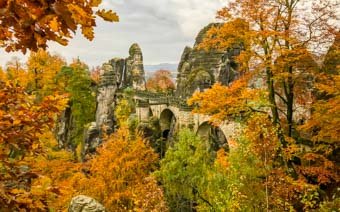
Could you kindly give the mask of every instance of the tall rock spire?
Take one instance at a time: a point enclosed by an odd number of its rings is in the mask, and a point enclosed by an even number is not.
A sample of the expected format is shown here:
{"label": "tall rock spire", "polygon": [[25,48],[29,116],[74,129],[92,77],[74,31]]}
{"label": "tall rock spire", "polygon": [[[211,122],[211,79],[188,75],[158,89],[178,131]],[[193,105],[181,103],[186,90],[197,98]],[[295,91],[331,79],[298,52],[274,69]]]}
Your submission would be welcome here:
{"label": "tall rock spire", "polygon": [[126,60],[126,68],[125,66],[126,80],[128,85],[132,86],[133,89],[138,90],[145,90],[145,75],[143,63],[143,57],[141,49],[137,43],[135,43],[130,47],[129,51],[129,55],[130,55]]}

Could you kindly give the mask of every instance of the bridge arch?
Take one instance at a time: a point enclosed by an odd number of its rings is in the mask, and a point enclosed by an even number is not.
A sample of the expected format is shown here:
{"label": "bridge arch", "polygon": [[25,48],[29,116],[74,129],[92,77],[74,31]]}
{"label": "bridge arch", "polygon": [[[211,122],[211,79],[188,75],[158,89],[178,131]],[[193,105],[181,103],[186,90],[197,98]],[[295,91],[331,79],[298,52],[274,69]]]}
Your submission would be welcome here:
{"label": "bridge arch", "polygon": [[207,141],[209,142],[211,150],[216,151],[217,151],[221,148],[223,148],[227,151],[229,151],[229,147],[228,143],[227,138],[223,131],[219,126],[215,126],[210,123],[211,122],[206,121],[202,123],[201,123],[198,128],[196,133],[202,140]]}
{"label": "bridge arch", "polygon": [[159,122],[162,133],[162,137],[165,139],[167,139],[173,135],[175,128],[177,120],[174,112],[168,108],[165,108],[160,114]]}
{"label": "bridge arch", "polygon": [[150,106],[148,109],[148,116],[149,118],[154,116],[153,112]]}

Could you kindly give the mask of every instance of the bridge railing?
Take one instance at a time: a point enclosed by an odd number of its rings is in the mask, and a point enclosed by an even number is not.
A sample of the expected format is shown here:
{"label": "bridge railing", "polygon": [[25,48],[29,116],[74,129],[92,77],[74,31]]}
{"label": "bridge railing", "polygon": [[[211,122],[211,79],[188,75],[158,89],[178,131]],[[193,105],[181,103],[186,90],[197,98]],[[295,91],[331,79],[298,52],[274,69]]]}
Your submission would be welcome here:
{"label": "bridge railing", "polygon": [[156,93],[148,91],[135,91],[135,96],[139,97],[150,98],[154,98],[165,97],[168,95],[164,93]]}
{"label": "bridge railing", "polygon": [[136,91],[135,96],[138,97],[138,101],[137,106],[145,107],[148,105],[157,105],[164,104],[172,106],[177,107],[181,110],[187,111],[191,111],[194,107],[187,105],[186,99],[183,99],[175,96],[171,94],[159,93],[154,93],[146,91]]}

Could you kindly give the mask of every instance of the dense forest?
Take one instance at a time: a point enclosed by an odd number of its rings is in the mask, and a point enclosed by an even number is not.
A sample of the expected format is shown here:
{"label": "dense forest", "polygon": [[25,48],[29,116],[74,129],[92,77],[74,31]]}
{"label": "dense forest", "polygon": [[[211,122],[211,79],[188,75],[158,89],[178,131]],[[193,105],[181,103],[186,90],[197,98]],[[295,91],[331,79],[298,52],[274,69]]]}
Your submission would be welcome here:
{"label": "dense forest", "polygon": [[[86,39],[92,40],[97,15],[107,21],[119,21],[118,15],[111,10],[99,9],[100,0],[10,1],[0,1],[0,44],[7,52],[30,50],[26,63],[15,57],[0,68],[0,212],[17,211],[222,211],[340,211],[340,152],[339,148],[340,136],[340,37],[338,25],[339,3],[332,1],[284,0],[231,0],[228,5],[217,12],[219,23],[209,25],[199,33],[193,48],[185,47],[178,69],[177,82],[173,82],[170,70],[159,70],[145,82],[141,49],[133,43],[126,59],[113,59],[99,67],[91,68],[83,61],[76,59],[69,63],[60,55],[49,53],[47,43],[51,41],[66,45],[78,28]],[[209,117],[207,134],[201,134],[194,121],[190,124],[176,123],[176,117],[170,117],[165,124],[148,106],[157,104],[151,99],[176,105],[194,116]],[[239,128],[229,136],[222,136],[225,123],[232,123]],[[147,118],[142,118],[139,109],[147,108]]]}

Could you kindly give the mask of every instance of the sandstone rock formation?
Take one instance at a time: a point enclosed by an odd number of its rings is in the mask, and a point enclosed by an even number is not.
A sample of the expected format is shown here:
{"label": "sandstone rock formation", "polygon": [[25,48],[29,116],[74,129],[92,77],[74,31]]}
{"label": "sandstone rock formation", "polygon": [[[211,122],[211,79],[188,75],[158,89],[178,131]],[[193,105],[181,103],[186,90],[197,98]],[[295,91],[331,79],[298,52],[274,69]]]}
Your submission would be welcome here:
{"label": "sandstone rock formation", "polygon": [[108,62],[103,64],[101,69],[99,85],[98,86],[97,100],[96,121],[90,124],[85,133],[85,141],[84,150],[85,154],[90,153],[100,144],[100,138],[103,131],[109,134],[113,132],[115,124],[114,110],[115,106],[117,90],[122,88],[131,87],[136,90],[145,90],[145,76],[142,52],[138,44],[133,44],[129,50],[129,57],[125,59],[119,58],[113,58]]}
{"label": "sandstone rock formation", "polygon": [[89,154],[94,153],[97,146],[101,143],[100,134],[100,130],[98,130],[96,123],[97,122],[91,122],[85,129],[84,136],[85,134],[84,143],[84,148],[82,152],[81,158],[82,162],[84,160],[86,155]]}
{"label": "sandstone rock formation", "polygon": [[118,85],[118,73],[119,69],[113,69],[120,66],[113,66],[108,63],[104,63],[101,70],[100,75],[100,79],[98,87],[97,101],[96,120],[96,124],[99,129],[105,126],[108,133],[109,133],[113,130],[114,120],[114,116],[113,112],[115,101],[115,93],[118,88],[117,83]]}
{"label": "sandstone rock formation", "polygon": [[241,49],[235,47],[234,49],[226,49],[221,51],[215,50],[211,50],[207,51],[199,49],[198,46],[203,40],[208,30],[212,27],[218,27],[220,24],[209,24],[198,33],[195,44],[193,48],[187,47],[183,51],[180,62],[178,68],[177,83],[176,96],[184,98],[191,96],[194,91],[198,89],[202,90],[209,87],[216,82],[220,82],[225,85],[227,85],[237,77],[237,71],[236,73],[237,65],[233,60],[233,56],[238,55]]}
{"label": "sandstone rock formation", "polygon": [[[127,87],[131,87],[136,90],[145,90],[145,75],[143,63],[143,57],[141,49],[138,44],[134,43],[129,50],[129,58],[114,58],[103,64],[100,73],[100,78],[97,90],[97,99],[96,97],[97,105],[96,114],[94,122],[88,124],[88,125],[84,130],[84,137],[85,141],[84,150],[84,154],[92,152],[100,143],[103,130],[109,134],[113,132],[115,124],[114,110],[116,98],[116,93],[118,89],[122,89]],[[69,106],[63,113],[58,124],[56,135],[60,147],[65,147],[67,144],[72,142],[69,130],[72,126],[72,118],[71,109]]]}
{"label": "sandstone rock formation", "polygon": [[71,199],[70,205],[68,209],[68,212],[105,212],[105,208],[98,202],[92,198],[84,195],[79,195]]}
{"label": "sandstone rock formation", "polygon": [[124,69],[125,69],[125,59],[121,58],[112,58],[108,63],[108,65],[112,66],[112,68],[114,71],[114,73],[115,77],[111,79],[114,80],[116,83],[117,87],[121,87],[121,85],[123,85],[128,84],[125,81],[126,77],[125,73],[126,73]]}
{"label": "sandstone rock formation", "polygon": [[66,109],[64,110],[59,118],[59,121],[56,128],[57,129],[56,136],[58,143],[58,147],[61,148],[66,148],[71,143],[70,138],[71,138],[69,129],[73,126],[72,119],[72,112],[70,107],[66,107]]}
{"label": "sandstone rock formation", "polygon": [[133,89],[138,90],[145,90],[145,75],[143,63],[143,59],[142,52],[138,44],[134,43],[130,48],[129,51],[129,55],[130,55],[126,60],[126,66],[125,70],[126,76],[126,81],[127,85],[132,87]]}
{"label": "sandstone rock formation", "polygon": [[100,75],[100,80],[98,88],[97,101],[96,121],[96,125],[99,131],[102,127],[106,128],[107,133],[111,133],[113,130],[115,122],[114,119],[114,112],[116,96],[116,91],[120,88],[131,87],[136,90],[145,90],[145,74],[143,64],[143,59],[142,52],[138,44],[134,44],[130,47],[129,52],[130,56],[125,59],[117,58],[111,59],[108,63],[104,63]]}
{"label": "sandstone rock formation", "polygon": [[118,87],[119,88],[123,88],[130,87],[136,90],[145,90],[145,74],[143,62],[143,58],[142,51],[138,44],[133,43],[129,50],[129,57],[125,58],[113,58],[106,64],[111,66],[115,73],[114,79]]}

